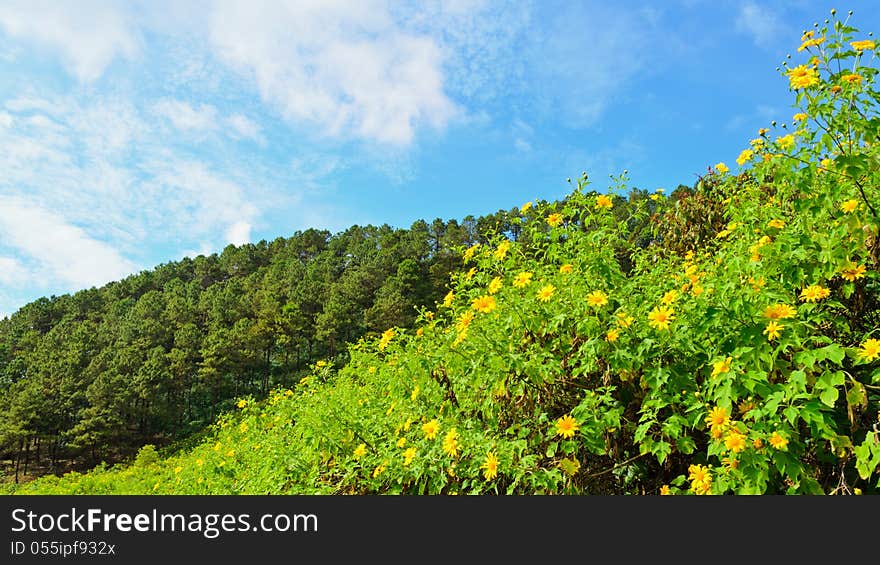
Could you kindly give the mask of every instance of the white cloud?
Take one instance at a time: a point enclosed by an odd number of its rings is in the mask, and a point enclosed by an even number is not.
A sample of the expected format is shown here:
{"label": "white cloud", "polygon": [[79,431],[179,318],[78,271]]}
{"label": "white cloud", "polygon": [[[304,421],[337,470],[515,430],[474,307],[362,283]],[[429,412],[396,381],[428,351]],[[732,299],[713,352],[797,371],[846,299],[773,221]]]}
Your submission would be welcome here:
{"label": "white cloud", "polygon": [[91,82],[98,78],[117,56],[133,59],[139,51],[140,40],[138,33],[130,19],[124,4],[110,0],[79,0],[75,2],[57,2],[46,0],[5,0],[0,6],[0,27],[11,36],[51,48],[58,52],[69,72],[82,82]]}
{"label": "white cloud", "polygon": [[237,246],[245,244],[250,242],[250,238],[251,226],[249,222],[239,221],[230,226],[226,232],[226,236],[225,236],[229,243]]}
{"label": "white cloud", "polygon": [[251,139],[255,141],[262,141],[260,126],[256,123],[245,116],[237,113],[230,116],[226,119],[226,123],[233,131],[235,136]]}
{"label": "white cloud", "polygon": [[741,7],[735,23],[736,30],[751,35],[755,44],[761,47],[769,47],[780,34],[782,26],[780,20],[768,7],[759,5],[753,2],[746,2]]}
{"label": "white cloud", "polygon": [[13,119],[11,115],[5,112],[0,112],[0,126],[6,127],[10,127],[13,123]]}
{"label": "white cloud", "polygon": [[156,112],[169,120],[176,129],[185,131],[190,130],[210,130],[217,127],[217,110],[213,105],[205,104],[194,107],[187,103],[179,100],[164,99],[155,104],[154,108]]}
{"label": "white cloud", "polygon": [[404,147],[413,141],[416,129],[425,125],[442,129],[457,112],[457,108],[444,91],[443,52],[430,36],[408,33],[397,23],[385,1],[350,2],[325,0],[294,3],[275,1],[226,0],[217,2],[210,19],[210,40],[220,59],[255,82],[263,99],[279,109],[285,118],[297,124],[317,127],[324,135],[376,141]]}
{"label": "white cloud", "polygon": [[5,244],[15,249],[34,262],[52,277],[80,287],[99,285],[125,276],[135,271],[135,265],[124,258],[110,245],[92,238],[82,229],[69,223],[62,215],[17,198],[0,200],[0,233]]}
{"label": "white cloud", "polygon": [[4,257],[0,256],[0,283],[12,286],[22,284],[31,280],[31,276],[22,264],[17,259],[10,257]]}

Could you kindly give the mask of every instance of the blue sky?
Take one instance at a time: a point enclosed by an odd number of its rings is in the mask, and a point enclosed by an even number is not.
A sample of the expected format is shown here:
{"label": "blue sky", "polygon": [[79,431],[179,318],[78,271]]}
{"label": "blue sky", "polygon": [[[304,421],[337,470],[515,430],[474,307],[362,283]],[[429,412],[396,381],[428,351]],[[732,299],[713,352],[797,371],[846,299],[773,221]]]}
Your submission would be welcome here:
{"label": "blue sky", "polygon": [[414,220],[481,215],[537,198],[555,200],[570,191],[565,179],[586,171],[598,191],[608,190],[611,176],[628,170],[629,186],[652,190],[693,184],[709,165],[725,160],[730,166],[760,126],[790,120],[794,99],[777,68],[789,52],[797,59],[801,33],[834,9],[856,11],[851,22],[865,33],[880,29],[875,0],[855,0],[846,5],[794,0],[534,1],[405,1],[157,0],[146,2],[4,0],[0,5],[0,317],[35,299],[99,285],[183,256],[219,252],[226,244],[270,240],[312,227],[340,231],[355,223],[409,227]]}

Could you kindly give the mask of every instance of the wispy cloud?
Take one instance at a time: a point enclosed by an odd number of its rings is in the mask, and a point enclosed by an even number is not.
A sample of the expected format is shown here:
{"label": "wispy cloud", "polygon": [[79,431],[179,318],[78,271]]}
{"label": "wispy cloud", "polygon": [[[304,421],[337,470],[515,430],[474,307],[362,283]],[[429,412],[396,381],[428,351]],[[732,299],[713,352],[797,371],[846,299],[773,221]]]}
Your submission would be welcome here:
{"label": "wispy cloud", "polygon": [[[112,246],[91,237],[82,229],[69,223],[62,215],[39,207],[18,198],[0,200],[0,232],[6,245],[17,251],[33,264],[37,272],[44,273],[52,279],[60,280],[78,287],[86,287],[99,284],[128,275],[135,270],[135,265],[121,256]],[[14,265],[14,276],[20,279],[31,278],[17,260]]]}
{"label": "wispy cloud", "polygon": [[780,36],[783,32],[784,28],[779,18],[771,8],[765,5],[760,5],[752,1],[748,1],[741,5],[735,24],[737,31],[750,35],[756,45],[766,48],[771,46]]}
{"label": "wispy cloud", "polygon": [[218,124],[217,109],[211,104],[202,104],[197,107],[193,107],[188,103],[179,100],[163,99],[154,105],[156,113],[167,119],[179,130],[208,130],[215,129]]}
{"label": "wispy cloud", "polygon": [[71,73],[82,82],[96,81],[116,57],[134,59],[141,49],[139,33],[123,4],[109,0],[82,0],[75,2],[55,2],[48,0],[6,0],[0,6],[0,28],[10,35],[34,44],[55,50]]}
{"label": "wispy cloud", "polygon": [[294,3],[271,1],[230,0],[217,3],[211,15],[210,40],[221,60],[253,79],[263,99],[278,109],[285,118],[298,125],[316,127],[326,136],[369,140],[396,145],[409,145],[413,140],[417,129],[426,126],[442,129],[456,113],[456,106],[444,90],[443,59],[440,47],[429,37],[408,33],[397,23],[386,2],[332,2],[322,1]]}

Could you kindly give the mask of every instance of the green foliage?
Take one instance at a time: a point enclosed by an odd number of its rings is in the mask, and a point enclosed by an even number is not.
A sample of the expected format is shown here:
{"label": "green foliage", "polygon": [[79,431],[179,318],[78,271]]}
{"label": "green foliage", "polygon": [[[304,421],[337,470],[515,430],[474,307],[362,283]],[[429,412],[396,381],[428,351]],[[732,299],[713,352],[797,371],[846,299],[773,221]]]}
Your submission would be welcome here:
{"label": "green foliage", "polygon": [[[607,195],[593,192],[585,175],[563,202],[534,202],[499,216],[485,239],[460,244],[448,294],[420,310],[412,328],[389,324],[380,335],[365,334],[349,348],[347,364],[319,360],[295,386],[274,389],[265,402],[241,397],[234,412],[220,416],[210,438],[153,466],[138,465],[42,479],[19,488],[20,492],[60,493],[579,494],[772,494],[877,493],[880,488],[880,365],[878,244],[880,179],[875,70],[867,65],[869,49],[851,47],[857,31],[836,19],[830,27],[804,36],[807,53],[816,56],[815,76],[789,73],[800,109],[792,132],[774,138],[764,129],[741,156],[738,175],[719,162],[695,187],[668,196],[626,190],[624,177]],[[338,288],[334,308],[351,320],[370,273],[360,273]],[[416,288],[413,266],[402,264],[382,294],[381,310]],[[228,362],[228,352],[218,351],[216,367]],[[319,331],[339,332],[329,321]],[[431,225],[434,240],[443,236]]]}

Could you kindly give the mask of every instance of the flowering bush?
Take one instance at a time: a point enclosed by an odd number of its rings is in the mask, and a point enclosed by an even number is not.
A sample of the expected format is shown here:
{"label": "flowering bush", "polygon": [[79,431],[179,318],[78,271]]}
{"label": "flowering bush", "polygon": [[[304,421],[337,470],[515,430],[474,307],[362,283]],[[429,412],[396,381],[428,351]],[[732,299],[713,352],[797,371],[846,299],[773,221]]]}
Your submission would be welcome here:
{"label": "flowering bush", "polygon": [[[880,156],[874,43],[834,15],[826,26],[805,32],[797,55],[807,61],[781,70],[795,95],[797,110],[791,122],[765,129],[740,153],[738,174],[721,162],[712,167],[687,203],[657,193],[648,199],[625,198],[622,185],[603,195],[589,190],[585,175],[564,202],[523,205],[518,241],[499,235],[490,244],[462,249],[466,271],[454,276],[449,293],[435,311],[422,311],[416,330],[393,328],[352,348],[350,364],[337,371],[324,364],[293,391],[275,392],[265,404],[239,403],[239,413],[222,418],[211,441],[156,465],[37,481],[27,488],[47,492],[447,493],[695,494],[828,493],[877,492],[880,485],[880,419],[880,280],[878,276]],[[651,237],[631,238],[632,226],[654,221]]]}

